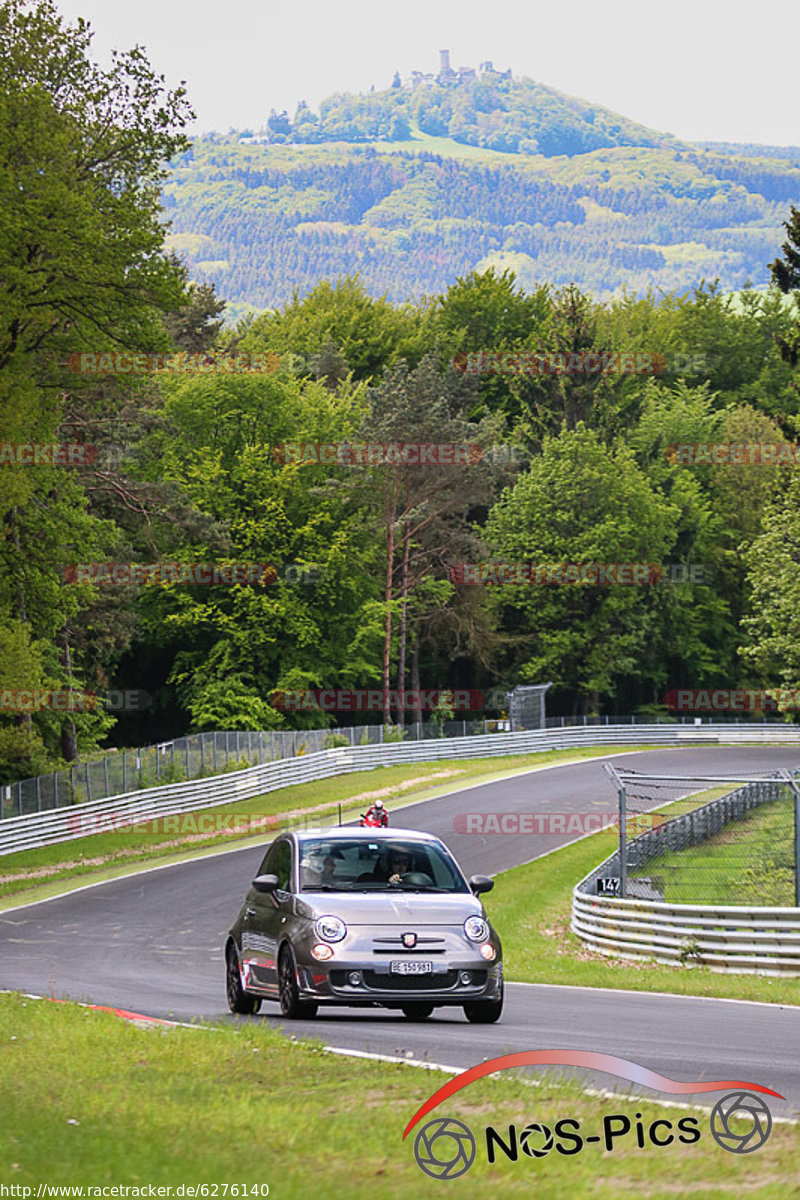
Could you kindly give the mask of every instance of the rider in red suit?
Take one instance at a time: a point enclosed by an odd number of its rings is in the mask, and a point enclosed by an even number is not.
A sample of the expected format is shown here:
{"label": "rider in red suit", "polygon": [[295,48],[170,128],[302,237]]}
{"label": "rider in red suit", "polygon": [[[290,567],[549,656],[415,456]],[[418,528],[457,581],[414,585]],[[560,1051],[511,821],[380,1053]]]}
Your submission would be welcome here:
{"label": "rider in red suit", "polygon": [[382,800],[378,799],[374,803],[367,811],[366,816],[375,821],[381,826],[388,826],[388,813]]}

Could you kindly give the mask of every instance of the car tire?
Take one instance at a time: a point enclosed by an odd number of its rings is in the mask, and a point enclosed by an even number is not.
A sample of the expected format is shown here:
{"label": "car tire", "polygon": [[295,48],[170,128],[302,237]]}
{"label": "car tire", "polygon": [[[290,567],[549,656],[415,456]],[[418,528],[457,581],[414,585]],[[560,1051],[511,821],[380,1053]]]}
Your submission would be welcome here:
{"label": "car tire", "polygon": [[433,1005],[420,1002],[401,1005],[402,1011],[405,1017],[410,1020],[422,1020],[426,1019],[432,1014],[434,1007]]}
{"label": "car tire", "polygon": [[237,951],[232,945],[227,951],[226,960],[226,992],[229,1008],[232,1013],[238,1015],[255,1015],[261,1007],[261,998],[249,995],[245,992],[242,986]]}
{"label": "car tire", "polygon": [[312,1019],[316,1016],[318,1005],[312,1001],[301,1001],[298,992],[296,967],[293,953],[287,946],[280,952],[278,970],[279,1000],[282,1015],[288,1019]]}
{"label": "car tire", "polygon": [[503,1008],[503,994],[502,989],[499,999],[494,1001],[478,1001],[464,1005],[464,1012],[468,1021],[472,1023],[494,1023],[500,1018]]}

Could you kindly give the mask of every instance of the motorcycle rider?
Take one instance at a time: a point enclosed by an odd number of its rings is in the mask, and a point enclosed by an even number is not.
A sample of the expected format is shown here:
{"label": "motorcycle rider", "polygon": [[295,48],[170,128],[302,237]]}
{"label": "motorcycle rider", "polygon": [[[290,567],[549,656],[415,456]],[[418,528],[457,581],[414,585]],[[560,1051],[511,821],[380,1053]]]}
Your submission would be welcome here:
{"label": "motorcycle rider", "polygon": [[365,814],[365,818],[374,821],[378,826],[383,827],[388,826],[388,813],[382,800],[378,798],[370,807]]}

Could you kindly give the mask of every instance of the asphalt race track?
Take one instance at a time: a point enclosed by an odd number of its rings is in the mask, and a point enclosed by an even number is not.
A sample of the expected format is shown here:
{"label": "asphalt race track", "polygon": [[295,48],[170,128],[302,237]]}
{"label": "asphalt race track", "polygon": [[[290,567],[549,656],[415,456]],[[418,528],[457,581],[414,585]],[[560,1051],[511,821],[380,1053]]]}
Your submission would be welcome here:
{"label": "asphalt race track", "polygon": [[[564,1048],[615,1054],[675,1079],[741,1079],[767,1086],[787,1096],[787,1103],[769,1100],[774,1115],[800,1112],[800,1008],[605,990],[510,984],[502,1020],[495,1026],[468,1025],[460,1009],[438,1009],[427,1022],[412,1023],[386,1010],[321,1009],[315,1022],[290,1022],[291,1034],[321,1037],[332,1046],[468,1067],[486,1058],[513,1051]],[[224,994],[223,942],[264,852],[263,844],[103,883],[53,900],[0,913],[0,988],[86,1001],[174,1019],[229,1019]],[[614,812],[615,794],[600,760],[572,764],[476,786],[409,807],[395,823],[436,833],[446,841],[468,873],[493,874],[531,859],[575,837],[567,835],[482,835],[454,833],[453,818],[464,812]],[[737,775],[800,766],[800,752],[786,748],[738,747],[662,750],[605,756],[640,771]],[[251,1020],[276,1024],[277,1005],[266,1001],[261,1015]],[[613,1078],[590,1073],[592,1087],[621,1087]],[[704,1094],[680,1100],[708,1104]]]}

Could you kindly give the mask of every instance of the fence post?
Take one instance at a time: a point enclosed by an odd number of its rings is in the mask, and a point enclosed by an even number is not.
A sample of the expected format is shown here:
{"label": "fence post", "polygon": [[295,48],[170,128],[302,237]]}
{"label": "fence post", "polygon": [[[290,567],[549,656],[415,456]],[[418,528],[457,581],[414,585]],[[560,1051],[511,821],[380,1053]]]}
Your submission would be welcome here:
{"label": "fence post", "polygon": [[85,765],[85,778],[87,793],[87,800],[92,801],[91,787],[90,772],[88,760]]}
{"label": "fence post", "polygon": [[627,879],[626,842],[626,791],[624,785],[618,789],[619,846],[619,865],[620,897],[624,899],[626,895]]}
{"label": "fence post", "polygon": [[108,758],[104,757],[103,761],[104,771],[104,776],[105,796],[107,797],[110,792],[109,778],[108,767]]}
{"label": "fence post", "polygon": [[789,775],[788,781],[794,795],[794,855],[795,877],[795,906],[800,907],[800,788],[795,780]]}
{"label": "fence post", "polygon": [[54,771],[53,776],[54,807],[57,808],[58,806],[58,773]]}
{"label": "fence post", "polygon": [[205,770],[205,755],[204,751],[205,739],[205,733],[200,733],[200,764],[201,776]]}
{"label": "fence post", "polygon": [[41,811],[41,777],[37,775],[36,778],[36,789],[37,811]]}
{"label": "fence post", "polygon": [[122,781],[123,793],[127,792],[126,754],[123,750],[122,761]]}
{"label": "fence post", "polygon": [[185,769],[186,779],[189,780],[191,767],[190,762],[190,739],[187,735],[185,739]]}

